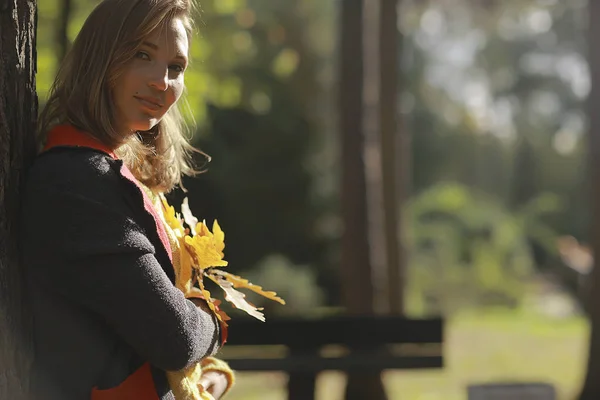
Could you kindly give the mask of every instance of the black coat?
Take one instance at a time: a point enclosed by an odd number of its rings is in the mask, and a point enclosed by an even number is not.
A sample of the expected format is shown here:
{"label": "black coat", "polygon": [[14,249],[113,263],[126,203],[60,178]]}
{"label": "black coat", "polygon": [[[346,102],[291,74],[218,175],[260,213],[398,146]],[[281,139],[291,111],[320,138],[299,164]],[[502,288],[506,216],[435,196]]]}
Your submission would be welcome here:
{"label": "black coat", "polygon": [[145,362],[150,362],[159,399],[172,399],[164,371],[183,369],[218,350],[219,328],[216,319],[208,311],[199,309],[174,286],[174,271],[167,252],[159,238],[153,216],[144,209],[142,193],[136,185],[121,175],[122,162],[91,148],[56,147],[39,156],[29,171],[24,193],[20,226],[20,249],[29,284],[28,293],[34,317],[34,341],[35,359],[32,377],[35,399],[89,400],[91,388],[107,389],[117,386]]}

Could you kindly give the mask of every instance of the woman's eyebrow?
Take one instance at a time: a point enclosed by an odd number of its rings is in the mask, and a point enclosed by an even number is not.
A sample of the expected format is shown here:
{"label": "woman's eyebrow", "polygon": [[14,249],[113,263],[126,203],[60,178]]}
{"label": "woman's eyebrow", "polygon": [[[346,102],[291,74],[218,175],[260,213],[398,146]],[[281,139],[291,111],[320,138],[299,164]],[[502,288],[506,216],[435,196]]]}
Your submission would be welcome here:
{"label": "woman's eyebrow", "polygon": [[146,41],[145,40],[142,44],[153,49],[154,50],[158,50],[159,46],[151,42]]}
{"label": "woman's eyebrow", "polygon": [[[146,41],[145,40],[142,44],[156,51],[159,49],[159,46],[154,43]],[[185,62],[187,63],[187,57],[180,53],[177,53],[175,57],[175,59],[180,59]]]}

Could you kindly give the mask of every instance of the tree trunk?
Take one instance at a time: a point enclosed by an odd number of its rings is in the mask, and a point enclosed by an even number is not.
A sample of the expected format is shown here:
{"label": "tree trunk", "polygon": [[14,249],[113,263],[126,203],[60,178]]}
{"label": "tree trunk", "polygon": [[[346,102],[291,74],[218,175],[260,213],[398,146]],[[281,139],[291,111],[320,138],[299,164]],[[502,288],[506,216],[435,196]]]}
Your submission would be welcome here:
{"label": "tree trunk", "polygon": [[[360,315],[368,315],[374,313],[374,291],[368,233],[367,197],[366,190],[365,138],[363,130],[363,81],[364,77],[363,50],[363,0],[345,0],[341,2],[341,46],[339,95],[340,117],[340,130],[342,150],[342,215],[344,223],[344,231],[342,242],[341,272],[343,303],[349,313]],[[386,398],[379,371],[369,374],[348,374],[348,383],[346,389],[346,400],[382,400]]]}
{"label": "tree trunk", "polygon": [[346,0],[340,3],[342,8],[341,27],[341,49],[339,94],[342,170],[341,211],[344,224],[344,231],[342,239],[341,272],[343,304],[350,313],[370,315],[373,311],[373,289],[370,265],[370,252],[368,240],[366,185],[365,172],[363,124],[363,78],[362,23],[362,0]]}
{"label": "tree trunk", "polygon": [[397,0],[384,0],[380,2],[379,15],[379,40],[380,120],[380,144],[382,159],[382,183],[384,219],[383,223],[385,239],[385,246],[387,269],[387,300],[390,313],[398,315],[403,314],[404,310],[403,292],[404,286],[404,272],[405,262],[402,244],[399,237],[400,218],[400,211],[406,197],[409,162],[409,152],[407,132],[399,123],[398,119],[399,115],[397,101],[399,91],[398,80],[401,52],[399,48],[399,32],[397,26]]}
{"label": "tree trunk", "polygon": [[519,139],[515,156],[513,177],[511,184],[510,198],[511,209],[518,209],[527,203],[541,191],[535,186],[538,186],[538,177],[536,169],[536,153],[529,135],[523,134]]}
{"label": "tree trunk", "polygon": [[366,201],[369,251],[371,275],[373,283],[373,311],[377,314],[389,314],[388,273],[388,245],[385,228],[387,218],[384,197],[384,181],[387,177],[383,170],[384,166],[382,143],[382,129],[381,110],[382,103],[381,95],[384,90],[381,85],[380,66],[380,0],[363,0],[363,58],[364,62],[363,83],[363,132],[364,142],[363,147],[365,176],[366,182]]}
{"label": "tree trunk", "polygon": [[35,122],[37,114],[37,98],[35,89],[36,55],[35,48],[36,6],[35,0],[0,0],[0,203],[0,399],[25,400],[29,398],[29,370],[32,352],[30,337],[30,324],[24,290],[24,275],[19,263],[16,238],[18,233],[17,218],[19,211],[19,195],[24,168],[31,159],[35,151],[34,140]]}
{"label": "tree trunk", "polygon": [[589,60],[590,64],[592,87],[588,100],[589,126],[589,166],[591,193],[592,220],[591,243],[594,254],[594,266],[591,276],[591,293],[589,297],[589,314],[591,322],[591,331],[587,372],[584,386],[579,398],[581,400],[595,400],[600,398],[600,267],[600,209],[600,115],[597,111],[600,107],[600,48],[596,42],[600,34],[600,2],[591,0],[588,4],[590,19],[588,26]]}

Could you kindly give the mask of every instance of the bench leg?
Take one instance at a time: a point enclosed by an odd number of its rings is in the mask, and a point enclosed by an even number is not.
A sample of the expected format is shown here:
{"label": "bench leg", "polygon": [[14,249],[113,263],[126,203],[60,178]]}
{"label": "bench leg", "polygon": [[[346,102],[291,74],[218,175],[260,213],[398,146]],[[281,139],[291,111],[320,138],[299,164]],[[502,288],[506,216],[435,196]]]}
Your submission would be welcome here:
{"label": "bench leg", "polygon": [[290,373],[289,377],[288,386],[288,400],[315,400],[315,395],[316,379],[317,375],[313,373]]}
{"label": "bench leg", "polygon": [[[288,400],[315,400],[315,393],[317,373],[309,371],[303,372],[305,371],[289,372],[288,388]],[[292,357],[297,356],[301,356],[314,355],[318,354],[318,349],[307,347],[290,347],[290,354]]]}
{"label": "bench leg", "polygon": [[376,371],[366,373],[347,373],[348,378],[344,400],[363,400],[367,399],[372,400],[387,400],[387,396],[383,384],[380,373]]}

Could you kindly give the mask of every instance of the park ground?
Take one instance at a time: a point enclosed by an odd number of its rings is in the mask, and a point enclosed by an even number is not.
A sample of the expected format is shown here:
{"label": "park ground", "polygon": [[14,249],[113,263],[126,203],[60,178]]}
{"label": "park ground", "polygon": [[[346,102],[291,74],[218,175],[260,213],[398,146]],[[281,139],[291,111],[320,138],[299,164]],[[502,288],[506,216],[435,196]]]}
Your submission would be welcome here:
{"label": "park ground", "polygon": [[[589,327],[585,318],[579,315],[552,316],[525,308],[516,310],[494,310],[461,312],[448,319],[446,331],[445,357],[446,365],[442,371],[388,371],[384,373],[384,381],[390,400],[466,400],[466,388],[469,384],[492,382],[542,382],[554,385],[558,393],[558,400],[575,400],[585,374]],[[278,373],[238,373],[237,385],[229,396],[229,400],[285,400],[286,375]],[[343,400],[342,391],[345,379],[343,374],[336,372],[326,372],[319,375],[317,387],[317,400]]]}

